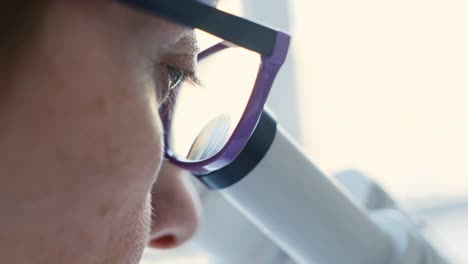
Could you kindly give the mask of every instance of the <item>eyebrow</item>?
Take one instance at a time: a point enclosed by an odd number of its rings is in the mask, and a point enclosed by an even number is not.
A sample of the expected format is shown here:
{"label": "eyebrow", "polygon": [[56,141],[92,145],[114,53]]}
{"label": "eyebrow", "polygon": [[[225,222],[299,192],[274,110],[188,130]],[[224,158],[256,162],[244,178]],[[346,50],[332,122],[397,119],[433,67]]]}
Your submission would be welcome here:
{"label": "eyebrow", "polygon": [[196,37],[193,35],[184,35],[178,40],[173,44],[171,46],[172,49],[177,51],[182,50],[188,55],[193,54],[198,54],[200,51]]}

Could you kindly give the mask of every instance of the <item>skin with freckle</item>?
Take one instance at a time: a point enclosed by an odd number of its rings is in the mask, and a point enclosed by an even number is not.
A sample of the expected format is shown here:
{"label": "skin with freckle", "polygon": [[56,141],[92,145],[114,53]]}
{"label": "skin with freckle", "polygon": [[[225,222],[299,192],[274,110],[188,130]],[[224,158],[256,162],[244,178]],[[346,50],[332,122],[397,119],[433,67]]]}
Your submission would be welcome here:
{"label": "skin with freckle", "polygon": [[[176,62],[193,68],[196,49],[191,31],[165,21],[142,14],[118,3],[103,1],[46,1],[39,7],[12,3],[19,14],[10,21],[5,14],[2,22],[14,22],[16,33],[3,27],[0,70],[0,263],[138,263],[145,245],[161,248],[173,247],[188,239],[196,230],[198,213],[189,187],[183,179],[184,172],[163,160],[162,129],[158,108],[167,85],[167,64]],[[33,22],[27,20],[33,16]]]}

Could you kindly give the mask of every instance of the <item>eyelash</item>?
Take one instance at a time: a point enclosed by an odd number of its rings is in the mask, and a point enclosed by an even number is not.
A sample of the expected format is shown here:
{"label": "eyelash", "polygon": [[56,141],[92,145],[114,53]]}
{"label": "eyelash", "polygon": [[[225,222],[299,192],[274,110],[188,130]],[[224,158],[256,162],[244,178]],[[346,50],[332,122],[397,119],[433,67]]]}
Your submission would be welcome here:
{"label": "eyelash", "polygon": [[166,65],[167,70],[169,82],[169,88],[168,86],[169,92],[167,98],[163,103],[164,107],[171,111],[174,104],[175,96],[176,98],[177,87],[184,83],[187,83],[196,86],[201,84],[200,80],[196,76],[194,72],[188,71],[170,65]]}
{"label": "eyelash", "polygon": [[197,85],[201,84],[199,80],[196,76],[194,72],[187,71],[173,66],[168,65],[167,68],[169,77],[169,81],[174,80],[174,83],[169,85],[169,89],[172,90],[182,83],[187,82],[191,84]]}

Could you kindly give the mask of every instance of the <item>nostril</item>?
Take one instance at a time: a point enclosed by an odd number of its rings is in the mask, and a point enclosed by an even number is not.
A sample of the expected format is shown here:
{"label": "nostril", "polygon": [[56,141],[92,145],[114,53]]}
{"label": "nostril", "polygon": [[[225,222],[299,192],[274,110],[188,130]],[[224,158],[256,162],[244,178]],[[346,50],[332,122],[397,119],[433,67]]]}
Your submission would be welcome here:
{"label": "nostril", "polygon": [[171,248],[177,246],[177,240],[175,235],[173,235],[167,234],[169,235],[164,235],[162,236],[151,240],[150,245],[152,247],[163,249]]}

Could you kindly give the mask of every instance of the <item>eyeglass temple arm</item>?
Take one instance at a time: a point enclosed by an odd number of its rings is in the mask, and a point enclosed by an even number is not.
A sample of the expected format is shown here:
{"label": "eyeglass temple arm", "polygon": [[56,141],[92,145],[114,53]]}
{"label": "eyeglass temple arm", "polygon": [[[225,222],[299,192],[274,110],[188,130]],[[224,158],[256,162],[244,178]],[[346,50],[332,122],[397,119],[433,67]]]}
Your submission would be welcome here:
{"label": "eyeglass temple arm", "polygon": [[240,46],[259,53],[266,56],[272,56],[276,40],[277,31],[242,18],[222,11],[201,2],[192,0],[119,0],[119,1],[148,13],[160,16],[191,28],[197,28]]}

